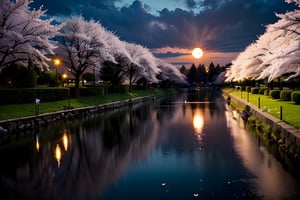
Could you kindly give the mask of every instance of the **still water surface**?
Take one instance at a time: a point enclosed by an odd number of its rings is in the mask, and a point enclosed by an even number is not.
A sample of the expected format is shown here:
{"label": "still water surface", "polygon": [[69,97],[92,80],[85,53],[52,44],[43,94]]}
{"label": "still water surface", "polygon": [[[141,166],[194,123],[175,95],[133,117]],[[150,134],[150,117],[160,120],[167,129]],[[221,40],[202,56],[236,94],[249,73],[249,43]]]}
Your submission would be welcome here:
{"label": "still water surface", "polygon": [[25,136],[15,136],[0,147],[1,164],[0,169],[0,199],[96,199],[100,200],[121,199],[267,199],[296,199],[300,197],[299,165],[281,155],[277,148],[265,146],[261,140],[245,130],[244,122],[237,116],[234,110],[226,105],[220,93],[209,89],[194,93],[188,93],[164,99],[157,99],[153,102],[149,102],[86,117],[77,120],[60,122],[50,127],[41,129]]}

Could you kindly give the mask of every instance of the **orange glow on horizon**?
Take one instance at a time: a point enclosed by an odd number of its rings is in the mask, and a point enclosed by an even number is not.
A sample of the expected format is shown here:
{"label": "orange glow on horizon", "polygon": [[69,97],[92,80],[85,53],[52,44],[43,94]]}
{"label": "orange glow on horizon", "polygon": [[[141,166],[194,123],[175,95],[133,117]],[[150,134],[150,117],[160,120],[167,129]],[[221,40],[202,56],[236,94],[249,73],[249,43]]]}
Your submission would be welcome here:
{"label": "orange glow on horizon", "polygon": [[183,65],[187,66],[185,67],[190,67],[193,63],[197,66],[200,64],[209,65],[212,61],[215,65],[218,64],[222,66],[232,62],[238,55],[241,52],[221,52],[205,50],[204,48],[205,54],[202,55],[201,59],[195,59],[191,53],[194,49],[174,48],[169,47],[165,47],[163,48],[152,49],[152,52],[155,53],[165,54],[170,53],[174,54],[174,56],[164,57],[162,59],[169,63],[171,63],[175,65],[179,68]]}

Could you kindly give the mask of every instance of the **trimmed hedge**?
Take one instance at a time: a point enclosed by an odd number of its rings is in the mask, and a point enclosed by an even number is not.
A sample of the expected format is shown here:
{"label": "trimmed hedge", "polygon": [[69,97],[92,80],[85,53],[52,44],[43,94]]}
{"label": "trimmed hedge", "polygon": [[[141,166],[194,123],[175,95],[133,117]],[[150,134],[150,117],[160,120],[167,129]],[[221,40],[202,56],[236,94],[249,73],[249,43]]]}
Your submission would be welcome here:
{"label": "trimmed hedge", "polygon": [[291,97],[292,101],[293,101],[297,104],[299,105],[300,103],[300,91],[295,91],[291,93]]}
{"label": "trimmed hedge", "polygon": [[268,89],[266,88],[259,88],[259,94],[260,94],[264,95],[266,90]]}
{"label": "trimmed hedge", "polygon": [[37,88],[32,88],[24,89],[19,88],[15,89],[1,89],[0,92],[0,104],[11,104],[32,103],[30,102],[35,103],[35,99],[38,98],[42,102],[54,101],[67,99],[69,94],[69,89],[67,88],[41,88],[35,89]]}
{"label": "trimmed hedge", "polygon": [[259,94],[259,88],[258,88],[254,87],[256,88],[251,88],[251,94]]}
{"label": "trimmed hedge", "polygon": [[270,91],[269,95],[274,99],[280,99],[280,90],[270,90]]}
{"label": "trimmed hedge", "polygon": [[265,89],[264,91],[264,95],[269,96],[270,94],[270,90],[269,89]]}
{"label": "trimmed hedge", "polygon": [[284,101],[291,101],[291,96],[292,90],[281,90],[280,95],[280,99]]}

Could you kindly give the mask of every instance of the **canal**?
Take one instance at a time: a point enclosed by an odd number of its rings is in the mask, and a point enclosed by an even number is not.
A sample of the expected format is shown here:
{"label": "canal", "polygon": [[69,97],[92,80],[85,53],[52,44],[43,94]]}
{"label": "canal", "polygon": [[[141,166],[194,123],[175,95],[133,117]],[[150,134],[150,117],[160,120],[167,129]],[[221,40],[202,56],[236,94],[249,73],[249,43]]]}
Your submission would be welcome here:
{"label": "canal", "polygon": [[187,93],[134,105],[69,121],[58,122],[48,127],[39,129],[32,132],[21,133],[1,139],[0,154],[1,161],[0,170],[0,199],[95,199],[99,200],[126,199],[185,199],[268,199],[273,200],[280,199],[300,199],[300,165],[287,158],[275,147],[264,142],[257,136],[247,131],[244,122],[233,109],[225,103],[220,92],[212,89],[203,89],[193,93]]}

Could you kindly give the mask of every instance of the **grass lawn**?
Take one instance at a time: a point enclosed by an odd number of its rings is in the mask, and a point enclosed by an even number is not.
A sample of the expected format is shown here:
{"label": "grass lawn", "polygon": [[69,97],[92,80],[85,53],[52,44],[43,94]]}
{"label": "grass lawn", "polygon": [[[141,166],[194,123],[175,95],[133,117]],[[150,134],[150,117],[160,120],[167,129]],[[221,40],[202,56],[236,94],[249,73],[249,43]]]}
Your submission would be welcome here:
{"label": "grass lawn", "polygon": [[294,102],[290,101],[283,101],[278,99],[273,99],[269,96],[258,94],[253,94],[249,93],[249,97],[248,98],[248,93],[246,91],[242,91],[235,89],[224,89],[224,92],[229,93],[239,98],[241,98],[258,107],[258,104],[260,100],[260,109],[265,111],[277,118],[280,119],[280,107],[282,107],[282,120],[299,129],[300,127],[300,105],[296,105]]}
{"label": "grass lawn", "polygon": [[[167,92],[171,92],[170,90],[154,89],[147,90],[139,90],[132,92],[124,93],[120,93],[110,94],[98,96],[93,96],[78,98],[70,98],[70,106],[74,108],[78,108],[83,107],[103,104],[127,99],[140,97],[152,95],[157,94],[161,94]],[[0,120],[14,119],[17,118],[29,116],[34,116],[36,112],[36,107],[35,103],[30,103],[28,104],[18,104],[0,105]],[[39,114],[53,112],[63,110],[68,106],[68,100],[62,100],[64,101],[46,102],[41,102],[39,106]]]}

